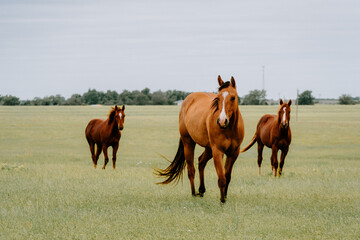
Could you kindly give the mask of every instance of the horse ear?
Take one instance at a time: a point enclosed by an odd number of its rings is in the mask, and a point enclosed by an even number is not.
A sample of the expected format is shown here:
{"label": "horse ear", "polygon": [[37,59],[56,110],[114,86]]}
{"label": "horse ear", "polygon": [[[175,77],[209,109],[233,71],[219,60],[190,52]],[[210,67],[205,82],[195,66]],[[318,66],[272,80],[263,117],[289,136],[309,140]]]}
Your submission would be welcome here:
{"label": "horse ear", "polygon": [[283,100],[281,98],[280,100],[280,105],[284,104],[283,103]]}
{"label": "horse ear", "polygon": [[224,83],[220,75],[218,75],[218,80],[219,86],[222,86]]}
{"label": "horse ear", "polygon": [[292,102],[291,99],[288,101],[288,106],[290,106]]}
{"label": "horse ear", "polygon": [[117,110],[118,107],[117,106],[116,104],[114,109]]}
{"label": "horse ear", "polygon": [[125,105],[122,106],[122,111],[126,110],[125,109]]}
{"label": "horse ear", "polygon": [[235,80],[233,76],[231,76],[231,84],[235,89],[236,87],[236,85]]}

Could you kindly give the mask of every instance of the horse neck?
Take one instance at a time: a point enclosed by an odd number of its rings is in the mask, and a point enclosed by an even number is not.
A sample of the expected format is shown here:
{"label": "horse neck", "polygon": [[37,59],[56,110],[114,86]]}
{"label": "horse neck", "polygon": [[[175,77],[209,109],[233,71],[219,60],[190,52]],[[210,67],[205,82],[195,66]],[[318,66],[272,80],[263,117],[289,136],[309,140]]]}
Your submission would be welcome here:
{"label": "horse neck", "polygon": [[278,122],[277,124],[277,128],[280,134],[280,136],[288,136],[289,131],[290,127],[290,122],[287,128],[282,128],[281,126],[281,122]]}
{"label": "horse neck", "polygon": [[234,130],[235,129],[236,129],[238,125],[239,115],[239,107],[237,106],[236,110],[230,120],[230,129]]}
{"label": "horse neck", "polygon": [[112,132],[116,132],[116,131],[118,128],[117,124],[115,120],[115,116],[111,121],[110,116],[107,120],[107,122],[110,127]]}

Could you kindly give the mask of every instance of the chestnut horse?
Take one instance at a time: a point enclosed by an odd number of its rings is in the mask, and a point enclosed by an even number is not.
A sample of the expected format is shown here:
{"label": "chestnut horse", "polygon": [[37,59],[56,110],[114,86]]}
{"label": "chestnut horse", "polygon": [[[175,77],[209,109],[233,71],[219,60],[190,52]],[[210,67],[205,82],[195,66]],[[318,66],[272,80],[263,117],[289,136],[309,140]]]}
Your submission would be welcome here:
{"label": "chestnut horse", "polygon": [[[109,114],[108,119],[104,120],[100,119],[94,119],[89,122],[85,130],[85,134],[89,145],[93,163],[95,168],[97,167],[97,162],[102,151],[104,152],[104,157],[105,159],[103,168],[104,170],[109,160],[107,150],[110,145],[113,149],[113,159],[112,157],[113,165],[113,169],[115,169],[116,159],[116,155],[119,145],[119,141],[121,137],[121,131],[124,127],[125,114],[124,112],[125,108],[124,104],[121,108],[116,105],[114,108],[112,108]],[[95,153],[95,143],[97,147],[96,154]]]}
{"label": "chestnut horse", "polygon": [[255,134],[250,143],[245,148],[241,150],[241,153],[246,151],[252,147],[257,141],[258,145],[258,158],[259,176],[261,173],[262,154],[264,145],[272,149],[271,163],[273,174],[276,178],[278,166],[278,159],[277,157],[279,148],[282,151],[280,159],[279,174],[280,178],[284,164],[285,158],[288,152],[291,141],[290,116],[291,109],[290,108],[292,102],[289,100],[287,104],[280,99],[280,104],[277,115],[266,114],[259,120]]}
{"label": "chestnut horse", "polygon": [[[238,98],[235,80],[231,76],[231,82],[224,82],[218,75],[219,90],[218,94],[211,93],[197,92],[191,94],[185,98],[181,107],[179,115],[179,124],[180,140],[176,156],[169,166],[165,170],[155,169],[157,175],[167,178],[160,184],[167,184],[173,181],[178,182],[181,177],[186,164],[187,164],[188,176],[191,187],[191,192],[193,196],[200,195],[201,197],[205,193],[204,172],[205,167],[208,161],[213,157],[218,179],[218,184],[220,191],[220,199],[224,204],[227,194],[228,186],[230,182],[232,169],[240,151],[240,146],[244,136],[244,127],[243,120],[238,105]],[[195,178],[194,155],[194,150],[196,143],[205,148],[205,150],[199,158],[198,166],[200,179],[199,194],[195,194],[194,176]],[[225,164],[225,174],[224,171],[223,159],[224,153],[227,157]]]}

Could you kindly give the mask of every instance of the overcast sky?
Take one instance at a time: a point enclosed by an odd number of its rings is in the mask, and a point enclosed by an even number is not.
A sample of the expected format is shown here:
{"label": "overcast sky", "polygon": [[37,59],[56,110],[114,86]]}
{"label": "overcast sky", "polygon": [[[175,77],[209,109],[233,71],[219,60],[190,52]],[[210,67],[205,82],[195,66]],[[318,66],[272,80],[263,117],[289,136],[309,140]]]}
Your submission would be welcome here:
{"label": "overcast sky", "polygon": [[25,100],[59,94],[67,98],[76,93],[82,94],[91,88],[103,91],[114,90],[120,93],[124,90],[141,90],[147,87],[153,91],[174,89],[186,91],[217,91],[217,74],[229,81],[232,74],[236,79],[239,96],[243,96],[251,90],[262,88],[263,66],[265,70],[265,88],[268,98],[296,98],[296,91],[312,90],[315,97],[328,98],[337,98],[344,93],[360,97],[360,0],[257,0],[203,1],[187,0],[176,1],[118,0],[111,1],[77,0],[46,0],[40,1],[0,0],[0,95],[12,94]]}

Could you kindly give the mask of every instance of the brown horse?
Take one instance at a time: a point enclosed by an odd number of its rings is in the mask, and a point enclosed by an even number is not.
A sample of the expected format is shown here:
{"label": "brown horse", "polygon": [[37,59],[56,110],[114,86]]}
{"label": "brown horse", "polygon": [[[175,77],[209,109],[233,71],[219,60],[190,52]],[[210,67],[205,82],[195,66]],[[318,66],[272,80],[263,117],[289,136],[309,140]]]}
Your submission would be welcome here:
{"label": "brown horse", "polygon": [[241,150],[241,153],[246,151],[252,147],[257,141],[258,145],[258,158],[259,176],[261,173],[262,154],[264,145],[272,149],[271,161],[272,169],[274,175],[276,178],[278,166],[278,159],[277,157],[279,148],[282,151],[280,159],[279,176],[280,178],[284,164],[285,158],[288,152],[291,141],[290,116],[291,109],[290,108],[292,102],[289,100],[287,104],[280,99],[280,104],[277,115],[266,114],[259,120],[255,134],[250,143],[245,148]]}
{"label": "brown horse", "polygon": [[[121,137],[121,131],[124,127],[125,114],[124,112],[125,108],[124,104],[121,108],[116,105],[109,113],[108,119],[104,120],[100,119],[94,119],[89,122],[85,130],[85,134],[89,145],[93,163],[95,168],[97,167],[97,162],[102,151],[104,152],[104,157],[105,159],[103,168],[104,170],[109,160],[107,150],[110,145],[113,149],[113,159],[112,157],[113,165],[113,169],[115,169],[116,159],[116,155],[119,145],[119,141]],[[97,147],[96,154],[95,153],[95,143]]]}
{"label": "brown horse", "polygon": [[[202,197],[205,191],[204,174],[205,167],[208,161],[213,157],[218,179],[218,184],[220,191],[221,202],[224,202],[227,195],[228,186],[230,182],[232,169],[240,151],[240,146],[244,136],[244,127],[243,120],[238,105],[238,98],[235,80],[231,76],[231,82],[224,82],[218,75],[219,90],[218,94],[198,92],[191,94],[185,98],[181,107],[179,115],[179,123],[180,141],[176,156],[169,166],[165,170],[155,169],[157,175],[167,178],[160,184],[167,184],[173,181],[178,182],[187,163],[188,177],[190,181],[192,195],[196,197],[194,181],[195,174],[194,159],[194,150],[196,143],[205,148],[205,150],[199,158],[198,164],[200,180],[199,195]],[[225,164],[225,174],[224,171],[223,159],[224,153],[227,157]]]}

